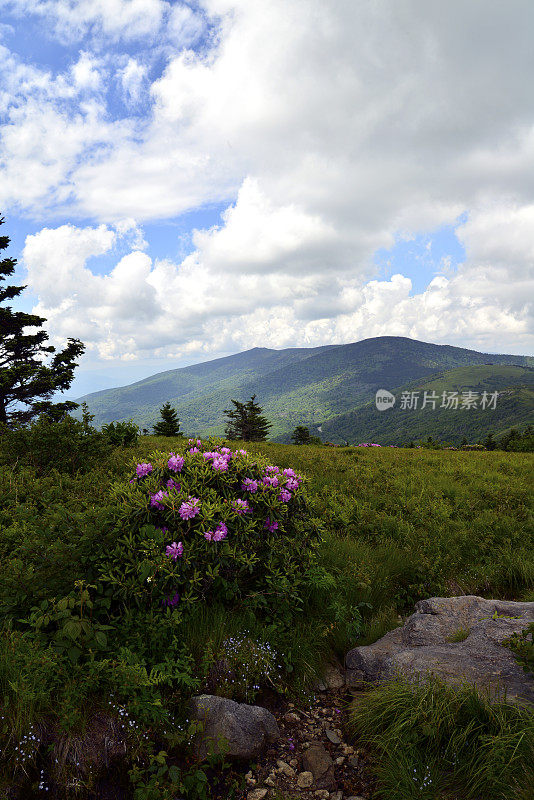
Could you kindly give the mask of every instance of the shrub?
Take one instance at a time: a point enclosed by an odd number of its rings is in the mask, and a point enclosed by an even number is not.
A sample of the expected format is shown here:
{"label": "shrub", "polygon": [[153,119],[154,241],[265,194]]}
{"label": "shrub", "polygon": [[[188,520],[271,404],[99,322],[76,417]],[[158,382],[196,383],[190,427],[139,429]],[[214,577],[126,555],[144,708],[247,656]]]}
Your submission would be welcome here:
{"label": "shrub", "polygon": [[28,465],[34,467],[38,475],[42,475],[55,470],[73,475],[79,472],[87,472],[99,464],[111,450],[111,445],[104,435],[92,427],[90,423],[91,417],[85,413],[82,422],[66,414],[60,421],[55,421],[45,414],[25,427],[3,428],[0,438],[0,463],[15,465]]}
{"label": "shrub", "polygon": [[102,432],[107,439],[115,446],[122,446],[127,447],[136,444],[138,441],[140,430],[138,426],[131,420],[120,422],[112,422],[102,426]]}
{"label": "shrub", "polygon": [[137,464],[129,483],[116,483],[112,490],[119,526],[123,532],[106,561],[104,581],[124,608],[161,608],[168,614],[186,611],[199,602],[234,604],[243,603],[270,616],[290,618],[302,604],[303,589],[320,535],[311,523],[301,477],[291,469],[282,470],[260,458],[253,458],[244,450],[233,450],[212,443],[202,452],[202,442],[191,440],[184,454],[153,452],[147,462]]}

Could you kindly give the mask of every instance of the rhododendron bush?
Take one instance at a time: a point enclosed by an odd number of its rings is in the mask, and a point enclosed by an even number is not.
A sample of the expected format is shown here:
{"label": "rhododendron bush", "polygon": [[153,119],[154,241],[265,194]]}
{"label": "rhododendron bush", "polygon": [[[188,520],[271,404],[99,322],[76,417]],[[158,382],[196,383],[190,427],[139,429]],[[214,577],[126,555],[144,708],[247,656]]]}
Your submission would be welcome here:
{"label": "rhododendron bush", "polygon": [[247,606],[278,614],[295,611],[301,602],[301,591],[314,564],[319,535],[310,518],[302,476],[290,468],[283,469],[242,449],[232,450],[216,440],[190,440],[184,452],[153,452],[145,462],[135,464],[129,481],[114,485],[113,492],[118,511],[120,535],[104,581],[113,588],[113,597],[128,606],[156,605],[165,613],[183,612],[197,601],[231,603],[246,601]]}

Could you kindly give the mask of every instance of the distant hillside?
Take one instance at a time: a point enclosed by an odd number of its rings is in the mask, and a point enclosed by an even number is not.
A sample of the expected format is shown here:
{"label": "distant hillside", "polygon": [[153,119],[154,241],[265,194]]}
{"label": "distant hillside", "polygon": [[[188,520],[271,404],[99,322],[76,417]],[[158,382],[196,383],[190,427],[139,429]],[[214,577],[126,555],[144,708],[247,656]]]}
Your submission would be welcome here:
{"label": "distant hillside", "polygon": [[[393,408],[383,411],[377,410],[374,401],[325,422],[321,427],[321,436],[334,442],[348,441],[355,444],[364,441],[384,444],[401,444],[409,441],[431,437],[454,444],[460,443],[464,436],[471,442],[485,437],[490,431],[499,436],[512,427],[523,427],[534,422],[534,368],[514,366],[470,366],[439,373],[429,380],[412,382],[391,391],[396,395],[396,402]],[[451,409],[441,408],[443,392],[459,392],[470,391],[478,393],[478,409]],[[415,411],[401,408],[401,395],[403,391],[419,393],[418,407]],[[499,391],[495,409],[479,407],[483,391],[489,393]],[[422,410],[421,406],[425,390],[428,398],[433,393],[439,397],[434,411],[430,405]]]}
{"label": "distant hillside", "polygon": [[87,402],[96,424],[132,418],[142,427],[151,428],[158,417],[158,408],[168,400],[177,410],[185,433],[220,434],[224,432],[224,411],[233,399],[247,400],[254,393],[273,425],[272,438],[282,438],[299,425],[316,426],[353,410],[371,400],[379,388],[394,389],[409,382],[429,380],[432,376],[457,367],[484,364],[534,366],[534,359],[526,356],[490,355],[446,345],[436,345],[400,337],[378,337],[351,344],[277,350],[257,348],[224,358],[184,368],[166,371],[128,386],[93,393],[77,400]]}

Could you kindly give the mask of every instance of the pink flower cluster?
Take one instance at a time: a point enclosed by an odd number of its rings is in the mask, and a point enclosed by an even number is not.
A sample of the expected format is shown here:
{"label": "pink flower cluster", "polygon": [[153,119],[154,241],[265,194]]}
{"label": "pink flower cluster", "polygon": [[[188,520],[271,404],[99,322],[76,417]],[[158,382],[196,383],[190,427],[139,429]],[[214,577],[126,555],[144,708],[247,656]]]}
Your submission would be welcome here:
{"label": "pink flower cluster", "polygon": [[136,474],[138,478],[144,477],[152,472],[153,468],[150,463],[141,463],[136,465]]}
{"label": "pink flower cluster", "polygon": [[200,513],[200,499],[190,496],[187,502],[182,503],[179,510],[179,514],[182,520],[192,519]]}
{"label": "pink flower cluster", "polygon": [[355,446],[360,447],[381,447],[381,445],[380,444],[372,443],[361,443]]}
{"label": "pink flower cluster", "polygon": [[168,469],[176,473],[180,472],[182,470],[184,463],[184,458],[180,456],[177,456],[173,453],[169,453],[170,456],[167,463]]}
{"label": "pink flower cluster", "polygon": [[228,534],[228,529],[224,522],[220,522],[216,527],[214,531],[206,531],[204,534],[204,538],[209,541],[213,541],[217,542],[222,540],[226,538]]}
{"label": "pink flower cluster", "polygon": [[258,482],[254,480],[249,478],[245,478],[241,487],[243,491],[247,491],[251,493],[256,493],[258,489]]}
{"label": "pink flower cluster", "polygon": [[174,542],[166,547],[166,555],[176,561],[179,556],[180,558],[183,554],[183,546],[182,542]]}
{"label": "pink flower cluster", "polygon": [[164,506],[161,501],[168,497],[168,493],[162,490],[161,490],[156,493],[152,495],[150,501],[150,506],[155,508],[159,510],[164,510]]}
{"label": "pink flower cluster", "polygon": [[241,515],[252,512],[252,509],[250,505],[247,500],[241,499],[236,499],[238,500],[232,501],[231,505],[232,509],[236,514]]}

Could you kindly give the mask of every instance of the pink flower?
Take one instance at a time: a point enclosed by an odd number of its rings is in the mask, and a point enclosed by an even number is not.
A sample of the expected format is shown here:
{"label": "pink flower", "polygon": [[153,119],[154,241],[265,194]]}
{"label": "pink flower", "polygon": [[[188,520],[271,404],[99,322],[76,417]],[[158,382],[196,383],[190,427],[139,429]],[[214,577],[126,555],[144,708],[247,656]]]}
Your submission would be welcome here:
{"label": "pink flower", "polygon": [[238,500],[232,501],[231,506],[233,510],[236,514],[241,515],[251,512],[252,510],[247,500],[237,499]]}
{"label": "pink flower", "polygon": [[228,536],[228,530],[226,524],[222,522],[217,525],[214,531],[208,531],[204,533],[204,537],[209,541],[213,541],[217,542],[222,540]]}
{"label": "pink flower", "polygon": [[174,542],[166,547],[166,555],[174,560],[175,562],[179,556],[180,558],[183,554],[183,547],[182,542]]}
{"label": "pink flower", "polygon": [[191,447],[188,452],[192,454],[200,452],[198,447]]}
{"label": "pink flower", "polygon": [[183,521],[184,520],[193,518],[200,513],[200,500],[197,498],[189,497],[188,501],[182,503],[179,510],[179,514]]}
{"label": "pink flower", "polygon": [[226,447],[222,447],[220,450],[220,453],[227,456],[231,457],[231,451],[230,449]]}
{"label": "pink flower", "polygon": [[169,479],[166,484],[167,488],[173,489],[177,491],[181,491],[181,484],[180,484],[172,479]]}
{"label": "pink flower", "polygon": [[136,465],[136,473],[138,478],[144,477],[153,471],[153,466],[149,463],[141,463]]}
{"label": "pink flower", "polygon": [[175,593],[172,597],[170,596],[167,597],[162,600],[162,605],[169,607],[174,607],[179,601],[179,594]]}
{"label": "pink flower", "polygon": [[264,528],[268,530],[270,532],[275,532],[278,528],[279,526],[277,521],[271,521],[270,518],[267,518],[264,524]]}
{"label": "pink flower", "polygon": [[294,491],[298,489],[299,485],[298,480],[295,478],[290,477],[286,482],[286,489],[289,490]]}
{"label": "pink flower", "polygon": [[293,469],[291,468],[287,468],[283,470],[283,474],[288,477],[296,477],[296,475]]}
{"label": "pink flower", "polygon": [[167,465],[168,469],[176,473],[180,472],[183,467],[184,463],[184,458],[171,453]]}
{"label": "pink flower", "polygon": [[240,455],[245,456],[247,455],[247,451],[243,449],[241,449],[235,451],[235,455]]}
{"label": "pink flower", "polygon": [[291,492],[287,491],[286,489],[282,489],[281,493],[280,491],[279,497],[280,501],[286,503],[290,501],[292,496]]}
{"label": "pink flower", "polygon": [[267,486],[271,486],[275,488],[279,486],[279,482],[278,478],[267,476],[263,478],[263,484]]}
{"label": "pink flower", "polygon": [[249,478],[245,478],[242,485],[242,490],[247,491],[251,493],[256,493],[258,489],[258,482]]}
{"label": "pink flower", "polygon": [[278,474],[280,471],[278,467],[277,466],[269,465],[271,466],[267,466],[265,469],[266,472]]}
{"label": "pink flower", "polygon": [[155,508],[159,510],[164,510],[164,506],[161,502],[164,498],[168,497],[168,493],[160,489],[156,494],[151,495],[150,506]]}
{"label": "pink flower", "polygon": [[218,457],[213,460],[212,465],[213,470],[217,471],[226,472],[228,471],[228,464],[227,460],[223,457]]}
{"label": "pink flower", "polygon": [[220,541],[228,536],[228,531],[227,527],[224,522],[220,522],[217,526],[214,532],[213,537],[213,541]]}

